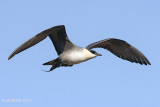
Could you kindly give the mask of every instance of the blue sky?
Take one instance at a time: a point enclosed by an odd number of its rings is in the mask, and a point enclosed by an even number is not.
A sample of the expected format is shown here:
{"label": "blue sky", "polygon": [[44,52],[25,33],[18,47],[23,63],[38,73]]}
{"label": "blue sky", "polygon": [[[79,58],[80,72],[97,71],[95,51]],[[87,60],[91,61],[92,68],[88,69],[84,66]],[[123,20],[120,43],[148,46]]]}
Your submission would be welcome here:
{"label": "blue sky", "polygon": [[[1,67],[0,72],[0,107],[49,107],[160,107],[160,82],[159,57],[160,53],[159,48],[160,30],[160,1],[158,0],[88,0],[81,0],[77,1],[73,0],[14,0],[0,0],[0,27],[1,31],[0,48],[1,49],[0,62]],[[60,25],[65,25],[69,38],[77,45],[84,47],[93,42],[108,38],[117,38],[125,40],[143,52],[150,61],[152,65],[150,66],[144,66],[119,59],[108,51],[101,49],[97,49],[95,50],[104,55],[72,67],[54,69],[56,70],[48,73],[41,70],[48,70],[51,66],[43,66],[42,64],[57,57],[56,51],[48,38],[35,46],[17,55],[9,61],[7,59],[11,52],[21,44],[33,36],[42,31],[53,26]],[[24,103],[11,102],[7,103],[2,101],[2,99],[31,99],[31,102],[22,102]]]}

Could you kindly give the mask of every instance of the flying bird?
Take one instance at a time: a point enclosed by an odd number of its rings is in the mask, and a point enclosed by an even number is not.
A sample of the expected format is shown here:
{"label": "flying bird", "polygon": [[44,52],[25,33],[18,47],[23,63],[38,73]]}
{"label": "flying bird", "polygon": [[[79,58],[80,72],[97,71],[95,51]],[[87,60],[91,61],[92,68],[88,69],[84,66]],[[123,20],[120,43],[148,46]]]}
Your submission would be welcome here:
{"label": "flying bird", "polygon": [[68,37],[66,33],[65,26],[63,25],[59,25],[54,27],[53,27],[43,31],[40,33],[36,35],[27,41],[25,42],[13,51],[11,55],[8,57],[8,61],[9,60],[14,56],[19,53],[33,46],[43,40],[48,36],[52,42],[59,57],[43,64],[44,65],[50,65],[52,66],[49,71],[50,71],[58,67],[65,66],[73,66],[74,64],[78,64],[80,63],[96,57],[99,56],[103,56],[92,49],[95,48],[103,48],[109,51],[118,57],[128,61],[138,63],[142,65],[151,65],[151,64],[147,58],[137,49],[125,41],[123,40],[112,38],[106,39],[96,42],[93,43],[87,46],[86,48],[80,47],[71,42]]}

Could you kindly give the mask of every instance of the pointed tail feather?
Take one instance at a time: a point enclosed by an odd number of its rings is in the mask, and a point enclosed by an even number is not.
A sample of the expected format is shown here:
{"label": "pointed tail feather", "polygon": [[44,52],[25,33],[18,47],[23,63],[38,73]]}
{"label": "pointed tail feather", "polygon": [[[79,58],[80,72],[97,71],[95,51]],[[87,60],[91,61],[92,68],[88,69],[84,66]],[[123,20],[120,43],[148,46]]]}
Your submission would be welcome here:
{"label": "pointed tail feather", "polygon": [[58,62],[56,60],[58,59],[53,59],[55,60],[52,60],[43,64],[44,65],[54,65],[52,64],[56,63]]}
{"label": "pointed tail feather", "polygon": [[56,68],[59,67],[60,67],[60,63],[58,59],[59,58],[52,60],[43,64],[44,65],[52,65],[52,67],[50,68],[50,72],[51,71]]}

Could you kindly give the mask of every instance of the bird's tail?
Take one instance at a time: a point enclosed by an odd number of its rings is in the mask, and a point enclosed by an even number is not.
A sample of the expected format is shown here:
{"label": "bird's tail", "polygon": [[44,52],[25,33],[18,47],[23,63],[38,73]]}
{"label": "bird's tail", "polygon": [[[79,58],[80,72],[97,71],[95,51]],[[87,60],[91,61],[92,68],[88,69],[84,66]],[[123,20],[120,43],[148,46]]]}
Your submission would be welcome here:
{"label": "bird's tail", "polygon": [[50,71],[58,67],[60,67],[60,61],[57,59],[59,58],[52,60],[43,64],[44,65],[52,65],[52,68],[51,66]]}

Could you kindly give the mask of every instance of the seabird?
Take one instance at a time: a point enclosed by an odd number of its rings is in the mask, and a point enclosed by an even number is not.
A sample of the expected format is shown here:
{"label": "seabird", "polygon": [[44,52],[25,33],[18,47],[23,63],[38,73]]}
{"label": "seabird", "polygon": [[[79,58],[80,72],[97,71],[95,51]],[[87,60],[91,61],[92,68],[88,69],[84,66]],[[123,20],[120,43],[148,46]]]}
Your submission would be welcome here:
{"label": "seabird", "polygon": [[123,40],[112,38],[102,40],[91,44],[86,47],[87,48],[80,47],[72,43],[69,39],[66,33],[65,26],[63,25],[59,25],[54,27],[53,27],[41,32],[30,39],[24,43],[14,50],[12,54],[8,57],[8,61],[10,59],[17,54],[33,46],[43,40],[44,40],[48,35],[51,40],[59,57],[55,59],[45,63],[42,65],[52,65],[52,66],[49,71],[50,71],[58,67],[65,66],[73,66],[74,64],[78,64],[80,63],[96,57],[98,56],[102,56],[102,55],[91,49],[96,48],[103,48],[108,50],[112,53],[120,58],[121,58],[128,61],[138,63],[142,65],[151,65],[151,64],[147,58],[137,49],[125,41]]}

